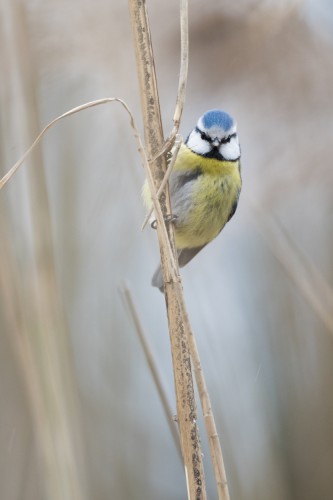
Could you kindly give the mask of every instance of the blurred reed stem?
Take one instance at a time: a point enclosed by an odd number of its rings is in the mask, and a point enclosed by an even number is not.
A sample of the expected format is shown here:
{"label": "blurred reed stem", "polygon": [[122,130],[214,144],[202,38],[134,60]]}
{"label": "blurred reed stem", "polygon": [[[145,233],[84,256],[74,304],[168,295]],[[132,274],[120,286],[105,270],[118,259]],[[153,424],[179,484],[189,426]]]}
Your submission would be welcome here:
{"label": "blurred reed stem", "polygon": [[[35,167],[29,170],[29,174],[22,177],[12,189],[21,191],[23,200],[16,195],[6,207],[6,236],[7,245],[3,242],[7,264],[15,281],[2,275],[1,280],[5,283],[2,293],[7,304],[7,323],[12,334],[11,338],[23,371],[40,458],[41,474],[45,490],[45,498],[49,500],[81,500],[85,498],[85,475],[83,471],[83,454],[78,415],[77,396],[74,379],[70,345],[57,285],[54,265],[52,229],[44,171],[41,153],[36,152],[32,158]],[[18,149],[24,149],[32,140],[39,128],[34,61],[29,45],[26,16],[23,4],[16,1],[3,0],[3,8],[7,27],[5,37],[7,46],[4,75],[8,92],[13,94],[10,102],[15,102],[16,106],[11,112],[11,128],[5,131],[12,140],[7,142],[18,145]]]}
{"label": "blurred reed stem", "polygon": [[123,285],[121,292],[126,303],[134,324],[136,332],[143,350],[148,366],[158,392],[173,440],[181,461],[183,461],[178,432],[172,411],[169,404],[165,389],[164,389],[158,367],[141,323],[137,309],[134,303],[132,295],[127,285]]}
{"label": "blurred reed stem", "polygon": [[282,265],[288,275],[299,290],[312,309],[331,335],[333,335],[333,292],[330,286],[321,275],[316,267],[306,256],[279,221],[252,200],[249,204],[254,215],[252,219],[269,248],[272,253]]}

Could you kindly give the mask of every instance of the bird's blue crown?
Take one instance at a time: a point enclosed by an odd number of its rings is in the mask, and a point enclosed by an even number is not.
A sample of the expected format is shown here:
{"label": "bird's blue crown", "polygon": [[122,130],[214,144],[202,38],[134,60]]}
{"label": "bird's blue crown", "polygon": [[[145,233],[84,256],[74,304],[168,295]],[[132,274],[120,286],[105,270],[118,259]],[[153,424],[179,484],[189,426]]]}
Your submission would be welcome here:
{"label": "bird's blue crown", "polygon": [[226,131],[227,131],[234,125],[234,121],[232,117],[227,113],[218,109],[214,109],[206,112],[202,117],[202,123],[205,128],[208,129],[215,127],[219,127]]}

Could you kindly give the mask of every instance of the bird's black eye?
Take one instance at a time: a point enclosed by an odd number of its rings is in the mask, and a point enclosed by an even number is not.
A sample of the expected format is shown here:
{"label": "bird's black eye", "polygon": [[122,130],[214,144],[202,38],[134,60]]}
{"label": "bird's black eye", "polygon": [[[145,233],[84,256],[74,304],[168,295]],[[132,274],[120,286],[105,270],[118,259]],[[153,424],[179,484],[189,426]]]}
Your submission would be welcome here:
{"label": "bird's black eye", "polygon": [[200,133],[201,137],[201,139],[209,142],[210,141],[210,137],[205,133],[201,131]]}
{"label": "bird's black eye", "polygon": [[196,126],[195,131],[200,134],[201,139],[209,142],[211,141],[210,137],[204,132],[197,127]]}
{"label": "bird's black eye", "polygon": [[230,142],[231,138],[230,134],[229,136],[226,137],[221,140],[222,144],[226,144]]}
{"label": "bird's black eye", "polygon": [[225,144],[230,142],[232,138],[236,137],[236,133],[233,133],[222,140],[222,143]]}

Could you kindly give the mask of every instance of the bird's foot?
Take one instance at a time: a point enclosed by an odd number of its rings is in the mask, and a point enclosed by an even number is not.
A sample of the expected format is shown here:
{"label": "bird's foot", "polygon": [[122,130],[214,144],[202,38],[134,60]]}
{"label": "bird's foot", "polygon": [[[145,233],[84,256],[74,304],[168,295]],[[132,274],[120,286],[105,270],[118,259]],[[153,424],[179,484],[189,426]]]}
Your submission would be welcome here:
{"label": "bird's foot", "polygon": [[[167,214],[164,218],[165,223],[172,223],[176,221],[178,217],[177,215],[173,214]],[[153,229],[157,229],[157,221],[155,218],[155,220],[151,222],[151,226]]]}

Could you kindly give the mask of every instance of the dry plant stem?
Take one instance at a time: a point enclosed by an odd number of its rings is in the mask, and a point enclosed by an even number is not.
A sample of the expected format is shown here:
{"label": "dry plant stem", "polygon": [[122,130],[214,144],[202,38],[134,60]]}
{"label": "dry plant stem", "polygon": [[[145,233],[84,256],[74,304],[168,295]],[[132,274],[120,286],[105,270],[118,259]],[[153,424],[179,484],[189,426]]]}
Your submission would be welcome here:
{"label": "dry plant stem", "polygon": [[159,154],[163,154],[170,150],[173,144],[174,140],[179,128],[180,121],[184,107],[186,92],[186,88],[188,72],[189,46],[188,23],[188,0],[180,0],[180,20],[181,42],[180,72],[179,76],[178,89],[175,110],[173,118],[174,126],[163,146]]}
{"label": "dry plant stem", "polygon": [[[210,400],[202,369],[196,342],[191,329],[182,295],[181,289],[179,304],[181,304],[183,324],[185,323],[190,352],[194,367],[196,381],[198,388],[208,438],[211,457],[218,493],[219,500],[229,500],[229,494],[221,447],[216,428],[215,421],[211,407]],[[162,152],[166,152],[172,145],[174,138],[177,133],[184,104],[188,69],[188,9],[187,0],[181,2],[181,63],[178,92],[174,117],[174,127],[162,149]],[[180,142],[176,147],[170,164],[156,195],[158,200],[171,172],[180,147]],[[142,229],[145,227],[153,210],[153,207],[147,215],[143,224]]]}
{"label": "dry plant stem", "polygon": [[[132,120],[133,120],[132,114],[127,106],[125,102],[120,99],[110,97],[88,102],[76,107],[69,110],[61,115],[57,117],[47,124],[34,141],[21,157],[0,180],[0,189],[2,189],[28,157],[39,143],[43,137],[46,132],[58,122],[63,119],[77,113],[90,108],[96,106],[113,102],[118,102],[122,104],[125,108],[129,114]],[[135,131],[137,132],[137,128]]]}
{"label": "dry plant stem", "polygon": [[126,103],[121,99],[109,97],[88,102],[72,109],[57,117],[44,127],[42,131],[23,155],[0,180],[0,190],[3,188],[33,151],[39,143],[48,130],[59,121],[76,113],[80,112],[89,108],[104,104],[118,102],[125,108],[130,117],[130,122],[146,174],[152,195],[152,199],[156,218],[159,224],[160,229],[164,244],[168,248],[167,257],[169,259],[172,278],[175,279],[178,273],[176,267],[175,260],[172,253],[160,205],[157,201],[156,193],[154,187],[154,182],[148,162],[146,154],[132,114]]}
{"label": "dry plant stem", "polygon": [[140,320],[139,315],[136,308],[130,291],[127,285],[124,284],[121,291],[133,321],[140,343],[142,347],[150,370],[159,395],[167,420],[170,431],[181,462],[183,462],[179,439],[178,429],[177,429],[172,410],[171,410],[165,390],[163,386],[156,362],[155,362],[153,354],[150,347]]}
{"label": "dry plant stem", "polygon": [[181,50],[181,55],[180,72],[176,105],[173,119],[175,127],[175,130],[174,134],[177,134],[184,105],[185,101],[186,89],[188,70],[189,46],[188,27],[188,0],[181,0],[180,4],[180,8]]}
{"label": "dry plant stem", "polygon": [[[180,148],[182,143],[182,139],[180,135],[178,140],[177,138],[176,140],[172,157],[165,174],[162,182],[156,194],[157,199],[159,199],[163,191],[173,169]],[[146,216],[142,225],[141,230],[144,230],[148,222],[150,217],[154,211],[154,207],[152,206],[150,210],[148,212]]]}
{"label": "dry plant stem", "polygon": [[184,317],[185,327],[188,339],[196,382],[198,389],[204,420],[213,468],[214,475],[217,487],[218,495],[218,500],[229,500],[230,498],[222,452],[222,451],[213,413],[209,395],[202,368],[195,338],[193,334],[186,310],[184,310]]}
{"label": "dry plant stem", "polygon": [[[185,322],[187,336],[197,384],[209,445],[210,452],[218,494],[219,500],[227,500],[230,498],[228,488],[222,452],[214,417],[204,376],[195,339],[191,329],[183,300],[181,300]],[[172,146],[174,138],[178,130],[185,100],[186,87],[188,68],[188,4],[187,0],[182,0],[181,5],[181,62],[180,73],[176,106],[173,119],[174,126],[160,153],[165,152]],[[175,150],[167,171],[157,193],[158,200],[169,177],[176,159],[180,147],[180,143],[175,145]],[[142,227],[143,230],[153,211],[152,207],[146,217]]]}
{"label": "dry plant stem", "polygon": [[[180,304],[180,299],[182,291],[179,279],[173,228],[169,223],[167,230],[172,252],[171,256],[162,236],[162,229],[165,225],[164,220],[158,221],[157,230],[161,253],[161,261],[165,284],[165,295],[167,308],[174,373],[179,431],[186,475],[189,498],[198,500],[206,498],[202,456],[196,420],[196,411],[190,357]],[[155,183],[150,187],[155,213],[159,203],[156,196],[156,191],[162,181],[167,169],[165,156],[157,156],[164,142],[160,113],[150,34],[145,3],[145,1],[129,0],[129,4],[137,63],[146,144],[148,157],[157,159],[150,164]],[[170,206],[168,184],[160,198],[163,215],[170,213]],[[175,269],[170,265],[174,263]]]}
{"label": "dry plant stem", "polygon": [[173,276],[176,276],[176,265],[171,253],[170,245],[165,226],[163,223],[163,217],[160,206],[157,202],[156,194],[154,188],[154,181],[149,166],[146,154],[132,114],[126,103],[122,100],[117,98],[110,97],[88,102],[71,109],[59,116],[46,125],[31,145],[22,156],[0,180],[0,191],[13,176],[37,146],[47,131],[59,121],[81,111],[103,104],[118,102],[125,108],[130,117],[130,122],[142,161],[152,194],[152,198],[154,206],[156,218],[160,225],[163,239],[166,246],[169,247],[169,251],[171,266],[173,272]]}

